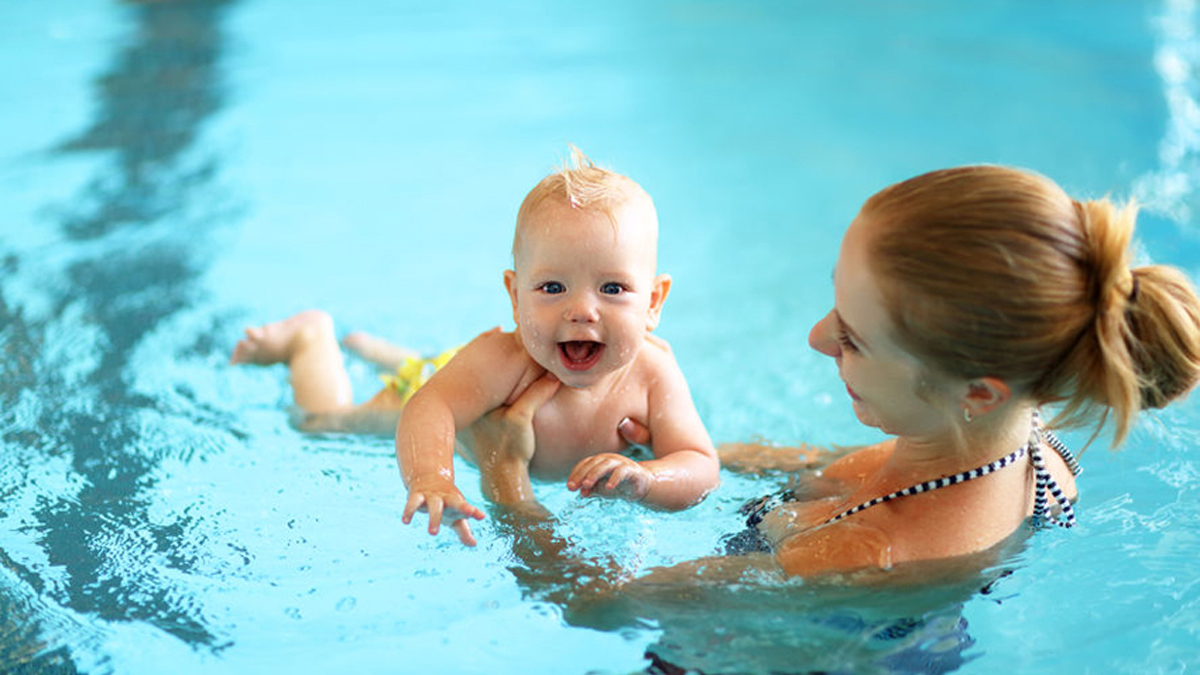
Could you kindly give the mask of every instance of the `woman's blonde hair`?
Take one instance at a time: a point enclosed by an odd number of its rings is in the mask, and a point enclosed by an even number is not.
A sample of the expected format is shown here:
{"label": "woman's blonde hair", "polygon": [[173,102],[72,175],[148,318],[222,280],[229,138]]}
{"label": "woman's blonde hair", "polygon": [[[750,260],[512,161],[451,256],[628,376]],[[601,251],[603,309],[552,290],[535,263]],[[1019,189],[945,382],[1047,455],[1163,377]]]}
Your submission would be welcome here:
{"label": "woman's blonde hair", "polygon": [[861,212],[875,227],[870,256],[900,343],[940,372],[964,378],[997,377],[1040,403],[1063,403],[1054,425],[1114,422],[1114,447],[1124,439],[1139,409],[1161,407],[1192,389],[1200,378],[1200,301],[1188,277],[1176,268],[1158,265],[1130,268],[1130,243],[1136,219],[1136,205],[1115,206],[1106,199],[1077,203],[1051,180],[1033,173],[997,166],[971,166],[932,172],[890,186],[868,199]]}

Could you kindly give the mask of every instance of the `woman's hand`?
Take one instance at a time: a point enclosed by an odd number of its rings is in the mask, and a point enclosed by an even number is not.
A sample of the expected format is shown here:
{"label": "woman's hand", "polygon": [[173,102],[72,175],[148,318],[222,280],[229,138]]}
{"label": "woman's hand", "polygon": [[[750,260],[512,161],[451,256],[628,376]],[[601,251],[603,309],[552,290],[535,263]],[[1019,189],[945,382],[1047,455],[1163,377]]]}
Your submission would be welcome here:
{"label": "woman's hand", "polygon": [[553,375],[547,373],[530,385],[512,405],[499,407],[474,423],[471,429],[475,459],[481,472],[482,490],[487,498],[499,504],[512,504],[535,501],[527,469],[536,448],[533,426],[534,415],[558,390],[561,384]]}
{"label": "woman's hand", "polygon": [[651,435],[648,427],[641,423],[627,417],[618,424],[618,431],[621,437],[631,445],[636,446],[647,447],[651,447]]}

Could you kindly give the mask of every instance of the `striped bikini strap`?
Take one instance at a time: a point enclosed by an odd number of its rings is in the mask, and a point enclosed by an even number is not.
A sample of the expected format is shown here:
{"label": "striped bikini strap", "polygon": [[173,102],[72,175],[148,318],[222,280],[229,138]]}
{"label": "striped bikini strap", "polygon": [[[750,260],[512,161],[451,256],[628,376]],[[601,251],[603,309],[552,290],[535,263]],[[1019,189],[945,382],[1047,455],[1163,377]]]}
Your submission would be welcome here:
{"label": "striped bikini strap", "polygon": [[1019,460],[1026,454],[1028,446],[1023,446],[1008,455],[980,467],[949,476],[921,483],[869,500],[842,512],[826,520],[823,524],[828,525],[860,512],[868,508],[903,497],[923,493],[961,483],[990,474]]}
{"label": "striped bikini strap", "polygon": [[[1036,487],[1033,519],[1035,523],[1050,522],[1066,529],[1075,525],[1075,517],[1071,501],[1067,498],[1049,472],[1042,457],[1040,447],[1044,439],[1064,460],[1074,475],[1079,475],[1080,468],[1072,453],[1052,432],[1042,429],[1040,414],[1036,409],[1033,414],[1029,440],[1025,445],[1006,456],[980,467],[954,475],[921,483],[869,500],[842,512],[826,520],[823,525],[834,523],[871,507],[900,498],[930,491],[961,483],[990,474],[1019,460],[1028,452],[1035,469],[1035,483]],[[1061,514],[1057,517],[1049,513],[1047,493],[1053,497],[1060,508]]]}
{"label": "striped bikini strap", "polygon": [[1040,411],[1035,410],[1032,416],[1033,424],[1035,429],[1040,435],[1040,439],[1043,440],[1055,450],[1058,455],[1062,458],[1074,476],[1080,476],[1082,469],[1072,451],[1051,431],[1041,426],[1041,416]]}
{"label": "striped bikini strap", "polygon": [[[1069,528],[1075,525],[1075,517],[1071,501],[1065,495],[1046,467],[1040,448],[1042,439],[1046,441],[1064,460],[1074,475],[1079,475],[1080,469],[1073,455],[1058,438],[1048,431],[1041,430],[1040,416],[1035,410],[1029,445],[1030,456],[1035,469],[1036,488],[1033,518],[1036,525],[1048,522],[1064,528]],[[1060,513],[1057,517],[1049,513],[1047,493],[1054,498],[1060,509]]]}

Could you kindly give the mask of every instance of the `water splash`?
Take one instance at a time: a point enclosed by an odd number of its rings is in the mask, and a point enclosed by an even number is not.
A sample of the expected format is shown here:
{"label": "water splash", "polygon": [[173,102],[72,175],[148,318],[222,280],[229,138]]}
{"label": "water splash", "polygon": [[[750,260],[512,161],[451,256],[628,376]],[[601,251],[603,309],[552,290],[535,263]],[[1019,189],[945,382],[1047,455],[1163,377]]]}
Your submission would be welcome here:
{"label": "water splash", "polygon": [[1133,187],[1134,196],[1145,208],[1181,224],[1192,222],[1197,186],[1200,182],[1200,68],[1200,43],[1197,32],[1198,10],[1196,0],[1164,0],[1162,13],[1155,22],[1155,30],[1160,39],[1154,57],[1155,68],[1162,80],[1169,115],[1165,134],[1159,144],[1159,169],[1138,178]]}

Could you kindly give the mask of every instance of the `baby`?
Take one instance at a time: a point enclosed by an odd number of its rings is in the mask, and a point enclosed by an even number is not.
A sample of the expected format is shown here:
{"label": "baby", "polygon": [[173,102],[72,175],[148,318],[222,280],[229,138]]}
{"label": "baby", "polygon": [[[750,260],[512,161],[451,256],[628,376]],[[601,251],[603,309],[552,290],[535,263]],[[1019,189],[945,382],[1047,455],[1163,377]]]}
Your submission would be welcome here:
{"label": "baby", "polygon": [[[568,488],[582,493],[624,497],[661,509],[682,509],[699,502],[718,484],[717,455],[692,401],[687,384],[666,342],[652,336],[671,286],[670,276],[656,275],[657,215],[649,195],[632,179],[596,166],[574,148],[571,163],[534,186],[519,209],[513,246],[514,268],[503,275],[517,323],[515,331],[488,330],[457,351],[426,383],[403,379],[360,406],[352,406],[348,379],[328,315],[315,311],[249,331],[234,352],[233,363],[288,363],[297,405],[308,414],[304,427],[378,431],[398,415],[396,454],[409,495],[402,519],[408,524],[417,510],[429,513],[429,532],[436,535],[443,519],[450,521],[463,544],[474,545],[468,519],[483,519],[483,512],[468,503],[454,483],[453,456],[456,448],[471,460],[475,443],[491,443],[489,414],[502,410],[532,386],[543,388],[547,402],[533,415],[534,454],[529,463],[530,474],[539,479],[566,480]],[[627,419],[649,426],[654,459],[637,462],[621,453],[627,446],[617,429]],[[395,363],[405,357],[384,342],[361,335],[347,339],[347,347],[378,363]],[[480,466],[485,486],[503,485],[508,477],[489,475],[489,466]]]}

